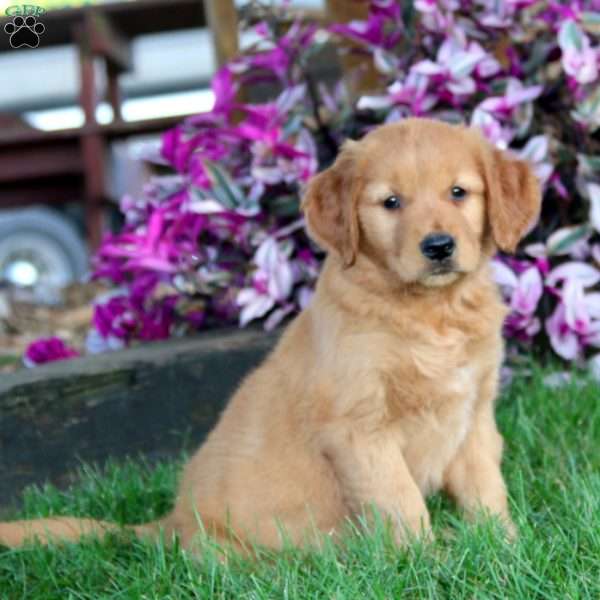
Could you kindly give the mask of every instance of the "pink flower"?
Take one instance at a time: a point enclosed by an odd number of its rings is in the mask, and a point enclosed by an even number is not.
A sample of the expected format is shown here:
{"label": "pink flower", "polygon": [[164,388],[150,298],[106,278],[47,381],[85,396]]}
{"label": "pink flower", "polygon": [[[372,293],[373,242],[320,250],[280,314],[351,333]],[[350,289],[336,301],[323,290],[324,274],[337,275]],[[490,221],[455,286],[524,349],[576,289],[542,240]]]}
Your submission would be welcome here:
{"label": "pink flower", "polygon": [[525,342],[530,341],[541,329],[540,319],[535,315],[543,292],[543,282],[540,272],[536,266],[530,266],[517,275],[502,261],[498,259],[493,259],[492,264],[494,279],[500,286],[505,298],[509,303],[512,312],[507,318],[504,325],[505,333],[509,338],[515,338]]}
{"label": "pink flower", "polygon": [[262,71],[268,79],[271,74],[283,81],[288,79],[290,68],[300,53],[305,50],[311,43],[317,28],[315,24],[306,24],[296,21],[287,29],[286,33],[276,40],[263,39],[257,51],[243,54],[230,63],[228,68],[234,73],[247,73],[257,70]]}
{"label": "pink flower", "polygon": [[587,183],[587,190],[590,202],[589,221],[593,228],[600,233],[600,185],[596,183]]}
{"label": "pink flower", "polygon": [[254,288],[247,288],[240,291],[237,297],[237,303],[241,308],[239,319],[240,327],[244,327],[251,321],[265,316],[275,305],[275,300],[267,294]]}
{"label": "pink flower", "polygon": [[266,284],[266,289],[269,295],[278,301],[286,299],[289,295],[291,291],[293,283],[292,269],[289,260],[289,256],[292,250],[291,246],[284,247],[282,243],[278,242],[269,236],[258,248],[254,257],[254,263],[259,267],[255,275],[255,281],[264,281]]}
{"label": "pink flower", "polygon": [[35,366],[51,362],[70,359],[80,356],[79,352],[65,344],[64,341],[57,337],[48,337],[39,339],[29,344],[25,351],[23,359],[25,366],[31,368]]}
{"label": "pink flower", "polygon": [[543,282],[539,270],[535,267],[531,267],[522,273],[519,277],[515,288],[512,294],[511,303],[512,310],[523,315],[530,315],[534,314],[537,308],[538,304],[543,292]]}
{"label": "pink flower", "polygon": [[472,42],[467,44],[466,40],[449,37],[442,44],[437,52],[436,61],[426,60],[421,61],[412,66],[411,71],[415,73],[429,77],[436,86],[442,86],[453,96],[463,96],[473,94],[476,90],[475,80],[471,76],[479,63],[488,58],[484,50],[478,43]]}
{"label": "pink flower", "polygon": [[575,360],[581,357],[585,348],[589,346],[600,347],[600,293],[585,293],[583,284],[576,280],[570,280],[565,284],[562,295],[562,299],[551,316],[546,321],[546,330],[549,336],[552,347],[557,354],[567,360]]}
{"label": "pink flower", "polygon": [[483,9],[477,16],[478,21],[486,27],[503,29],[513,25],[518,9],[534,4],[540,0],[504,0],[500,2],[496,0],[476,0],[475,4]]}
{"label": "pink flower", "polygon": [[489,113],[505,116],[511,115],[515,108],[522,104],[530,102],[539,97],[543,90],[543,85],[537,85],[526,87],[520,80],[511,77],[508,82],[503,96],[492,97],[485,100],[479,104],[478,108]]}
{"label": "pink flower", "polygon": [[490,114],[480,108],[476,108],[471,117],[470,125],[479,129],[486,139],[499,148],[506,149],[516,134],[514,128],[503,126],[500,121]]}
{"label": "pink flower", "polygon": [[390,49],[396,45],[401,36],[401,32],[397,30],[391,34],[386,32],[386,18],[378,15],[371,15],[367,21],[352,21],[346,24],[335,24],[330,26],[330,31],[336,33],[363,43],[369,46]]}
{"label": "pink flower", "polygon": [[411,70],[407,76],[403,81],[398,80],[389,85],[386,96],[364,96],[360,98],[357,105],[360,110],[369,109],[378,110],[396,106],[408,107],[408,114],[419,116],[425,115],[438,101],[435,95],[428,92],[428,85],[429,81],[428,77]]}
{"label": "pink flower", "polygon": [[552,270],[546,279],[546,285],[553,288],[557,286],[560,282],[566,283],[571,281],[579,283],[585,288],[591,287],[600,282],[600,271],[591,265],[583,262],[574,261],[563,263]]}
{"label": "pink flower", "polygon": [[[173,323],[173,311],[176,301],[175,297],[166,297],[161,300],[153,302],[146,297],[138,298],[131,296],[119,295],[94,305],[93,325],[100,337],[106,340],[119,340],[126,345],[135,339],[150,341],[169,338]],[[118,346],[118,344],[109,344],[109,346]]]}
{"label": "pink flower", "polygon": [[368,19],[359,21],[352,21],[348,23],[337,23],[330,26],[329,31],[352,39],[362,43],[369,47],[374,51],[378,49],[387,51],[393,49],[402,38],[403,26],[400,6],[396,0],[370,0]]}
{"label": "pink flower", "polygon": [[293,270],[289,258],[292,248],[289,244],[285,245],[277,241],[272,237],[267,237],[260,245],[255,253],[253,261],[257,268],[253,275],[252,286],[241,290],[237,298],[238,305],[243,308],[240,313],[240,325],[243,326],[255,319],[260,318],[267,314],[277,303],[285,301],[290,296],[294,282]]}
{"label": "pink flower", "polygon": [[529,343],[535,335],[537,335],[541,329],[540,319],[532,315],[524,315],[514,312],[509,314],[504,323],[504,334],[509,338],[517,339],[522,342]]}
{"label": "pink flower", "polygon": [[454,12],[458,10],[461,4],[459,0],[414,0],[414,8],[421,13],[421,17],[422,23],[425,29],[433,32],[444,33],[451,30],[454,23]]}
{"label": "pink flower", "polygon": [[549,137],[546,135],[538,135],[529,139],[526,145],[521,150],[514,152],[520,159],[528,161],[532,164],[534,171],[541,183],[545,186],[549,181],[554,169],[553,165],[549,160]]}
{"label": "pink flower", "polygon": [[598,77],[598,63],[600,60],[600,50],[597,48],[592,48],[588,36],[582,31],[574,20],[568,19],[562,23],[558,33],[558,40],[562,53],[562,64],[565,72],[579,84],[588,84],[594,82]]}
{"label": "pink flower", "polygon": [[581,349],[577,334],[571,330],[566,320],[566,312],[564,304],[561,301],[557,306],[554,312],[546,321],[546,331],[549,337],[552,347],[557,354],[566,360],[574,360],[580,356]]}

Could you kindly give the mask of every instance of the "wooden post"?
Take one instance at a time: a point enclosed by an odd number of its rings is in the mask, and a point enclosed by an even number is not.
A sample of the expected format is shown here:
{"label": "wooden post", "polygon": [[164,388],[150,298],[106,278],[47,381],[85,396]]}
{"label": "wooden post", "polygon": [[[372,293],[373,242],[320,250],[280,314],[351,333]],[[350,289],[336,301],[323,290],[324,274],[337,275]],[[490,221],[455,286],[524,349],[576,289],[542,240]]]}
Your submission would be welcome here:
{"label": "wooden post", "polygon": [[217,62],[219,67],[234,58],[239,53],[238,24],[238,17],[235,5],[234,0],[204,0],[204,2],[208,23],[214,37],[214,45]]}
{"label": "wooden post", "polygon": [[107,91],[109,104],[111,105],[113,112],[113,121],[118,122],[122,121],[121,103],[122,99],[119,84],[119,71],[116,69],[109,63],[107,66],[107,79],[108,89]]}
{"label": "wooden post", "polygon": [[[371,56],[348,52],[342,59],[342,66],[348,87],[352,95],[357,96],[376,89],[380,86],[380,77],[373,65]],[[368,2],[357,0],[326,0],[327,18],[329,22],[345,23],[355,20],[366,20],[368,13]],[[343,44],[348,50],[359,47],[355,42],[348,41]]]}
{"label": "wooden post", "polygon": [[88,242],[92,250],[99,246],[104,226],[104,215],[103,206],[106,200],[106,159],[107,145],[104,133],[96,118],[96,111],[98,103],[97,85],[94,67],[95,57],[99,57],[106,66],[108,78],[108,98],[113,110],[114,121],[121,121],[121,102],[118,83],[119,73],[129,70],[132,64],[131,51],[128,41],[103,14],[90,8],[85,14],[83,24],[76,27],[74,36],[79,48],[81,82],[80,97],[85,119],[80,140],[84,166],[85,190],[85,217]]}
{"label": "wooden post", "polygon": [[80,102],[86,119],[82,131],[80,141],[84,167],[85,195],[85,220],[87,237],[89,245],[92,250],[98,247],[100,242],[103,228],[103,219],[102,204],[104,199],[105,157],[105,145],[96,119],[97,97],[96,81],[94,67],[94,58],[86,28],[77,26],[74,37],[78,41],[80,65]]}

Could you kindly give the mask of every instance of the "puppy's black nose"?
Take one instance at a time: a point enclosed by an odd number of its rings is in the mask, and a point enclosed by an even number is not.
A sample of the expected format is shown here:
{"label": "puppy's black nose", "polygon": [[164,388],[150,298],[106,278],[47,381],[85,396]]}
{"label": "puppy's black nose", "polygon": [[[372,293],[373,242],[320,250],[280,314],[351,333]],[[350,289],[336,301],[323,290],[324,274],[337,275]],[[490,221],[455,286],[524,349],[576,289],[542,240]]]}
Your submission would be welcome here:
{"label": "puppy's black nose", "polygon": [[441,261],[448,258],[453,254],[455,247],[455,243],[454,238],[447,234],[443,233],[437,234],[430,234],[423,239],[420,244],[420,248],[423,255],[430,260],[435,261]]}

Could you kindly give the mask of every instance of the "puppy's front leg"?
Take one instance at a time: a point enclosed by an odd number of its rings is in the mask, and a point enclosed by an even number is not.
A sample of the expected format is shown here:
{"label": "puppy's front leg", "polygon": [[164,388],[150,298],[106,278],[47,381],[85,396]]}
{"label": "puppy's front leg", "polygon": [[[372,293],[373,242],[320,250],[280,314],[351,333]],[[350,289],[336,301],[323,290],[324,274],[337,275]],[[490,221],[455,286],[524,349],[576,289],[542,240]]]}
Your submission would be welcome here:
{"label": "puppy's front leg", "polygon": [[323,453],[330,460],[339,483],[346,505],[355,516],[371,505],[380,511],[383,516],[389,517],[394,531],[396,541],[401,545],[406,542],[408,532],[418,535],[430,536],[430,518],[422,494],[407,468],[397,436],[388,432],[366,432],[350,426],[339,426],[329,429],[323,438]]}
{"label": "puppy's front leg", "polygon": [[494,400],[496,393],[495,377],[491,377],[482,386],[480,403],[476,408],[471,429],[445,473],[445,489],[465,511],[468,517],[473,518],[482,510],[499,517],[505,526],[510,537],[515,537],[516,531],[509,514],[506,488],[500,467],[503,447],[503,440],[497,429],[494,416]]}

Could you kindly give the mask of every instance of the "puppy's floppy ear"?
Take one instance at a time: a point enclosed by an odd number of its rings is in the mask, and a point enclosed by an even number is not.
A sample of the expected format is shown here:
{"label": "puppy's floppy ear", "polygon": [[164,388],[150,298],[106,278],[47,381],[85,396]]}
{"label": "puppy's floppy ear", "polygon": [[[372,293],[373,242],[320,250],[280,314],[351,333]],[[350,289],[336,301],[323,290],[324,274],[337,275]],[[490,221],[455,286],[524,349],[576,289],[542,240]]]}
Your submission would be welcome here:
{"label": "puppy's floppy ear", "polygon": [[353,145],[347,143],[333,166],[317,175],[310,181],[302,203],[310,236],[328,252],[335,251],[341,256],[344,266],[349,267],[354,263],[358,249],[359,231],[357,211],[357,205],[359,193],[359,181],[354,172],[356,168],[352,150]]}
{"label": "puppy's floppy ear", "polygon": [[538,220],[541,203],[541,190],[539,182],[526,161],[511,158],[505,153],[496,149],[491,149],[487,154],[485,162],[485,168],[487,212],[493,238],[499,248],[508,252],[514,252],[519,241],[525,236],[529,229]]}

